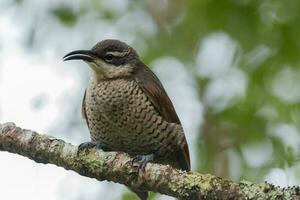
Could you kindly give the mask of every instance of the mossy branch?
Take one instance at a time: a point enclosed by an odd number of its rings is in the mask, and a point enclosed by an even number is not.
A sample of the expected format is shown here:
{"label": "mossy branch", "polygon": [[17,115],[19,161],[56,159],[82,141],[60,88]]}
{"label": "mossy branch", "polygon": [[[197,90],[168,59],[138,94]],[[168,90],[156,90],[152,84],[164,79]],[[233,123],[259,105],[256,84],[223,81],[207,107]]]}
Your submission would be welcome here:
{"label": "mossy branch", "polygon": [[206,175],[195,172],[187,172],[175,169],[167,165],[148,163],[144,172],[138,172],[136,165],[132,164],[132,160],[126,153],[116,152],[103,152],[102,150],[92,149],[87,152],[82,152],[77,156],[77,146],[67,143],[62,140],[39,134],[33,131],[16,127],[14,123],[8,123],[4,124],[0,124],[0,151],[6,151],[19,154],[27,157],[39,163],[50,163],[64,168],[68,170],[72,170],[84,176],[97,179],[101,181],[105,180],[123,184],[132,188],[139,188],[143,190],[148,190],[184,199],[284,199],[288,200],[293,199],[300,199],[300,190],[299,186],[284,188],[280,188],[267,183],[256,184],[244,181],[237,183],[230,180],[221,178],[206,174]]}

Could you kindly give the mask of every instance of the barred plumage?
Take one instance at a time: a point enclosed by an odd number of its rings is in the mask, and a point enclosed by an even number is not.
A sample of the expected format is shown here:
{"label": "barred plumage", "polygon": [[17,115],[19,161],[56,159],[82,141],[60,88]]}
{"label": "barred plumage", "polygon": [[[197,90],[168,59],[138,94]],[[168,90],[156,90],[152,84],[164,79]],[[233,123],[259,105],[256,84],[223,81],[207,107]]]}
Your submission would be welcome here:
{"label": "barred plumage", "polygon": [[[77,59],[84,60],[92,68],[93,72],[83,100],[82,113],[87,122],[90,131],[92,143],[83,143],[80,147],[87,147],[91,144],[96,144],[103,148],[116,151],[122,151],[141,158],[140,163],[143,169],[148,161],[152,161],[172,165],[173,167],[185,170],[190,170],[190,162],[188,146],[180,121],[176,113],[172,103],[159,80],[151,70],[141,62],[135,50],[126,44],[117,40],[104,40],[97,44],[90,50],[79,50],[71,52],[64,57],[64,60],[72,60]],[[142,200],[146,200],[148,196],[148,191],[140,191],[139,188],[131,188]]]}
{"label": "barred plumage", "polygon": [[97,80],[97,76],[92,76],[86,93],[85,104],[86,119],[89,126],[92,142],[100,142],[108,146],[113,150],[118,151],[123,151],[133,155],[154,153],[161,157],[166,157],[178,149],[184,141],[184,135],[181,125],[174,123],[170,123],[163,119],[151,103],[146,95],[138,85],[135,80],[126,79],[104,80]]}

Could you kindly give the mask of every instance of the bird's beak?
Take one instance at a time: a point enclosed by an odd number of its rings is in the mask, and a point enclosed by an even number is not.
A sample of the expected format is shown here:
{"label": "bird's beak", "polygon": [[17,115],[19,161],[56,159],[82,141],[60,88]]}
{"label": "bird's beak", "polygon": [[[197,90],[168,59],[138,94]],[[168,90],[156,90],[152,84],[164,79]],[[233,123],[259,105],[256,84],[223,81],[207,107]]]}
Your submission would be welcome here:
{"label": "bird's beak", "polygon": [[92,62],[96,57],[93,53],[92,51],[88,50],[75,50],[77,51],[73,51],[67,54],[63,57],[63,61],[74,60],[83,60],[88,62]]}

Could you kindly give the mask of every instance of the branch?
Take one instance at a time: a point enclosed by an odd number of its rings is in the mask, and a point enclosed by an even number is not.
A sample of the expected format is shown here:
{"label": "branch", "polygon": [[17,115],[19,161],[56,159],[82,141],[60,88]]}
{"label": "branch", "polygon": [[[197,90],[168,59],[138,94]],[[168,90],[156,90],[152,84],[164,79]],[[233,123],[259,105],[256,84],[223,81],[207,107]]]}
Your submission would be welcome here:
{"label": "branch", "polygon": [[284,188],[280,188],[267,183],[256,184],[244,181],[235,183],[230,180],[221,178],[206,174],[201,174],[194,172],[187,172],[175,169],[167,165],[148,163],[144,172],[137,173],[137,166],[131,164],[132,159],[126,153],[116,152],[103,152],[102,150],[94,149],[77,154],[77,146],[67,143],[62,140],[39,134],[33,131],[19,128],[13,123],[8,123],[4,124],[0,124],[0,151],[6,151],[19,154],[27,157],[39,163],[50,163],[64,168],[68,170],[72,170],[86,177],[95,178],[100,181],[105,180],[123,184],[132,188],[139,188],[143,190],[148,190],[184,199],[289,199],[300,200],[300,190],[299,186]]}

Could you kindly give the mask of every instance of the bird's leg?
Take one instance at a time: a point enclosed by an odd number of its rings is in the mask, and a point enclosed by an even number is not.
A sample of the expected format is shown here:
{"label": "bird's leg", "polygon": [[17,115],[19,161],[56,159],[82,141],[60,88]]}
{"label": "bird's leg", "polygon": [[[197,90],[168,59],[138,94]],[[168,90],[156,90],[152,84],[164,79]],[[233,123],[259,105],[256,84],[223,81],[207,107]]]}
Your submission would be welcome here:
{"label": "bird's leg", "polygon": [[145,169],[145,168],[147,164],[147,163],[154,160],[154,154],[149,154],[145,155],[138,155],[134,156],[132,160],[132,165],[135,161],[136,162],[139,164],[138,169],[138,170],[142,170],[144,173]]}
{"label": "bird's leg", "polygon": [[81,151],[88,150],[95,147],[100,149],[104,151],[112,151],[112,149],[106,145],[102,143],[96,142],[83,142],[85,143],[81,143],[78,147],[78,153],[77,153],[78,155]]}

